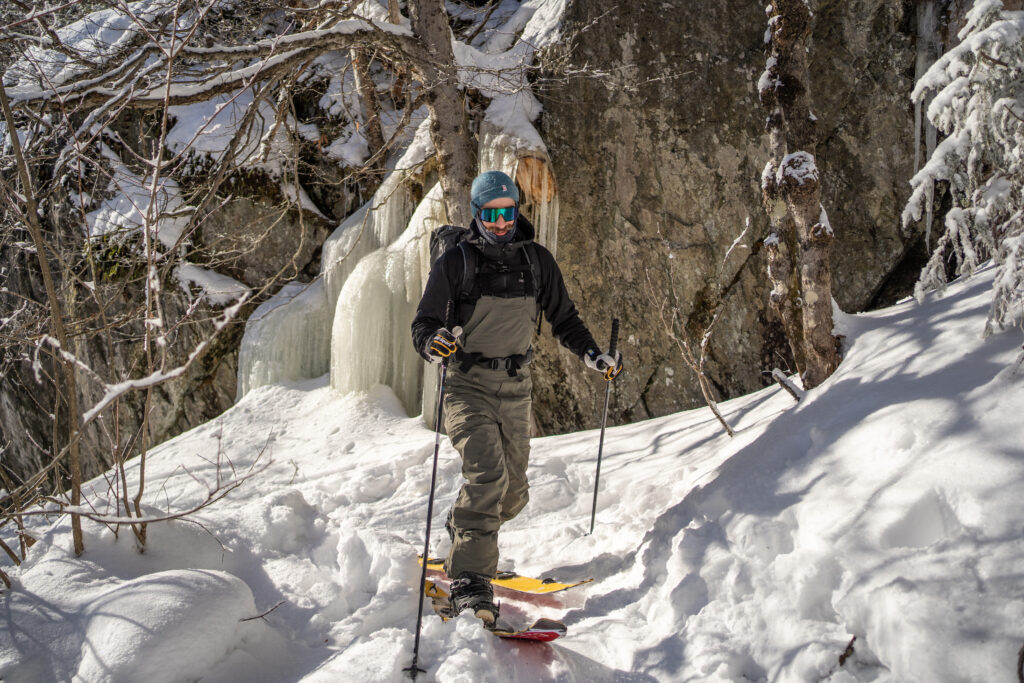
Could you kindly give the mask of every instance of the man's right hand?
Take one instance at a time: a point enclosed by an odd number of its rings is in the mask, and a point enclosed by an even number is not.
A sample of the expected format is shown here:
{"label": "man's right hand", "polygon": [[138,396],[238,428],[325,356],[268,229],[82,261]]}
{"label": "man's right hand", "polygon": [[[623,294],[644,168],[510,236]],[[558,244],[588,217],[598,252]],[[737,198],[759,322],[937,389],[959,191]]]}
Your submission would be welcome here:
{"label": "man's right hand", "polygon": [[427,356],[432,363],[440,363],[455,353],[458,347],[457,340],[458,335],[461,334],[461,328],[457,327],[454,332],[450,331],[446,328],[441,328],[437,330],[427,343]]}

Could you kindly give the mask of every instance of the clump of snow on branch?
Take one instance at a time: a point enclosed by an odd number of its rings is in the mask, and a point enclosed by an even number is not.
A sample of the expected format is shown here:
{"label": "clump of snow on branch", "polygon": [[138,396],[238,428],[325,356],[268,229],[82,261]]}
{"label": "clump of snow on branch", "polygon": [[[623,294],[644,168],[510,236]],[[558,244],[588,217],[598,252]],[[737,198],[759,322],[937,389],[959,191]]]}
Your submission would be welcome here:
{"label": "clump of snow on branch", "polygon": [[774,56],[769,56],[766,61],[766,67],[759,78],[757,87],[759,93],[776,90],[782,86],[782,83],[778,76],[777,69],[778,59]]}
{"label": "clump of snow on branch", "polygon": [[787,178],[793,179],[799,186],[809,181],[818,181],[819,175],[814,156],[804,150],[785,155],[779,166],[777,173],[777,180],[780,184]]}
{"label": "clump of snow on branch", "polygon": [[152,22],[160,15],[172,10],[176,0],[140,0],[121,7],[100,10],[54,31],[68,51],[60,51],[46,47],[46,43],[30,46],[24,59],[17,61],[5,75],[15,83],[8,88],[11,99],[17,99],[19,93],[59,87],[89,71],[89,64],[103,65],[133,47],[140,32],[140,24]]}
{"label": "clump of snow on branch", "polygon": [[250,291],[247,287],[231,277],[188,263],[183,263],[175,268],[175,273],[183,289],[188,293],[190,285],[197,287],[202,291],[204,297],[214,305],[225,305],[248,295]]}
{"label": "clump of snow on branch", "polygon": [[911,97],[922,102],[931,92],[935,95],[926,113],[930,121],[947,136],[912,180],[913,193],[902,215],[906,227],[922,218],[937,183],[947,184],[954,206],[946,215],[943,231],[915,289],[919,300],[929,291],[945,289],[950,265],[955,276],[969,276],[990,258],[997,264],[991,309],[985,328],[986,335],[1019,321],[1024,300],[1024,106],[1024,11],[1006,11],[1001,0],[978,0],[968,14],[966,25],[958,34],[962,42],[936,61],[918,82]]}
{"label": "clump of snow on branch", "polygon": [[830,234],[834,234],[834,231],[832,227],[826,210],[823,205],[820,208],[820,213],[818,223],[819,226]]}

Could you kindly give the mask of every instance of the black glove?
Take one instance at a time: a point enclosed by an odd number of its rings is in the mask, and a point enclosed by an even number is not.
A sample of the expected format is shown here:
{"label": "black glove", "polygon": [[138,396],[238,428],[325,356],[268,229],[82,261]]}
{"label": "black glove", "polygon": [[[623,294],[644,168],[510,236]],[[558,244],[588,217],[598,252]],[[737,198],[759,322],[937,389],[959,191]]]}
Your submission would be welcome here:
{"label": "black glove", "polygon": [[612,381],[622,371],[623,365],[620,352],[616,349],[614,358],[608,354],[595,349],[590,349],[584,355],[584,360],[587,366],[592,369],[602,373],[606,381]]}
{"label": "black glove", "polygon": [[437,330],[427,343],[426,354],[431,363],[439,363],[451,356],[456,352],[458,347],[457,338],[461,333],[461,327],[456,327],[454,331],[450,331],[446,328],[441,328]]}

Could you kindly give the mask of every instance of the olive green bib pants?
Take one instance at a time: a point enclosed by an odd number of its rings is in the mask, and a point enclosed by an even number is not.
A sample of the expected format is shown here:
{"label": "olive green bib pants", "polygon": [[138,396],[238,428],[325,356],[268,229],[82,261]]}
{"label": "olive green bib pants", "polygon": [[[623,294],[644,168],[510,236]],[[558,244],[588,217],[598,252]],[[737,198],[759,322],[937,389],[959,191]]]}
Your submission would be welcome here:
{"label": "olive green bib pants", "polygon": [[[495,577],[498,560],[498,531],[503,524],[516,516],[529,501],[527,474],[532,382],[528,368],[524,367],[513,377],[505,370],[476,365],[465,372],[453,364],[448,377],[444,399],[445,427],[452,444],[462,456],[463,485],[452,509],[455,538],[445,566],[447,575],[454,578],[467,571]],[[470,353],[478,352],[490,358],[524,354],[531,345],[536,316],[536,303],[532,297],[511,299],[484,296],[479,299],[469,322],[464,326],[463,349]]]}

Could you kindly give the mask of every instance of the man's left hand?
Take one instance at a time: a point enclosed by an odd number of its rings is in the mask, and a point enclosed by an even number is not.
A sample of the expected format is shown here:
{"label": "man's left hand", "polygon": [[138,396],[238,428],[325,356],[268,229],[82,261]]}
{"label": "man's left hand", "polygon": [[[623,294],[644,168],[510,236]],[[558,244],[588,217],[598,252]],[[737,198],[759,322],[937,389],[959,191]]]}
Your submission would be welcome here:
{"label": "man's left hand", "polygon": [[590,349],[584,356],[584,361],[588,367],[601,373],[607,382],[616,378],[623,368],[621,353],[616,349],[614,356],[596,349]]}

